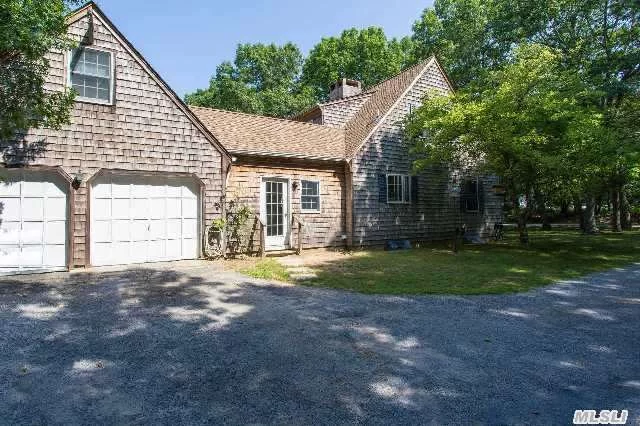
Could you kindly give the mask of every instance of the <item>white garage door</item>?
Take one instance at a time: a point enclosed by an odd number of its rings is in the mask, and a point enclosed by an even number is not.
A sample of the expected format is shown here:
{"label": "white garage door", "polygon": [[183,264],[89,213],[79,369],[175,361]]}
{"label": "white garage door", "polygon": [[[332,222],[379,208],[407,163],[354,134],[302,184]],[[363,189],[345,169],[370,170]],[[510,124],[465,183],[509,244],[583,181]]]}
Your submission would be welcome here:
{"label": "white garage door", "polygon": [[67,213],[67,201],[68,183],[56,173],[28,171],[10,171],[7,175],[3,175],[0,185],[0,274],[6,274],[61,270],[66,269]]}
{"label": "white garage door", "polygon": [[97,179],[91,188],[90,224],[91,252],[91,264],[95,266],[137,263],[197,258],[199,241],[198,234],[198,189],[191,179],[150,177],[129,177],[113,175],[106,175]]}

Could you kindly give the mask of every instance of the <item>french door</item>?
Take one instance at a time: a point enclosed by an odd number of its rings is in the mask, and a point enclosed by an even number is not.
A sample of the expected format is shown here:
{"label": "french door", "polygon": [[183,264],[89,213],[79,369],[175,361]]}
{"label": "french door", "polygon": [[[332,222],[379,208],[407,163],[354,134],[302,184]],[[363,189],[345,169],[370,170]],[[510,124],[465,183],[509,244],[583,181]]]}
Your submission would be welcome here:
{"label": "french door", "polygon": [[288,244],[289,222],[289,187],[287,179],[265,178],[262,183],[261,198],[261,215],[266,224],[266,236],[265,245],[267,249],[282,249],[286,248]]}

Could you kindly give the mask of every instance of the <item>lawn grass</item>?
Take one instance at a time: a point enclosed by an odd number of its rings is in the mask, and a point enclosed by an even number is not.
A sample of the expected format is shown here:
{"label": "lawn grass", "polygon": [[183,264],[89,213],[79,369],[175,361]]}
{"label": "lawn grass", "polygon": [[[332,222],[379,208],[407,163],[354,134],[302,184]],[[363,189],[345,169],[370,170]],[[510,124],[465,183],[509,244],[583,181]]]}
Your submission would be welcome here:
{"label": "lawn grass", "polygon": [[[515,232],[508,233],[504,241],[481,245],[465,245],[458,254],[453,254],[445,243],[428,245],[418,249],[390,252],[379,250],[369,250],[358,252],[312,267],[317,274],[317,278],[301,281],[302,285],[327,287],[376,294],[497,294],[524,291],[560,280],[576,278],[592,273],[640,261],[640,232],[611,233],[607,232],[592,236],[583,235],[576,230],[555,230],[551,231],[531,231],[529,247],[520,245]],[[274,260],[268,259],[255,265],[248,273],[268,279],[288,280],[285,269]]]}
{"label": "lawn grass", "polygon": [[240,268],[240,272],[253,277],[256,278],[286,282],[290,281],[290,277],[285,267],[274,259],[272,258],[268,258],[257,262],[253,265]]}

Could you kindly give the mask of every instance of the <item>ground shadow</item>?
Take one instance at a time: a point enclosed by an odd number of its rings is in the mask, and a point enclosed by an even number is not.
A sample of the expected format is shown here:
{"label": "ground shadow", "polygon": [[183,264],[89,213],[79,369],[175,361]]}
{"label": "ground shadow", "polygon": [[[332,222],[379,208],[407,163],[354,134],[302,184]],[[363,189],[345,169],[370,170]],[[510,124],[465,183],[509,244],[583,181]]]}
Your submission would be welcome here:
{"label": "ground shadow", "polygon": [[582,283],[570,282],[525,294],[496,297],[413,297],[369,296],[343,292],[268,284],[206,265],[189,268],[164,269],[141,266],[122,272],[58,274],[59,279],[17,278],[0,282],[0,381],[0,418],[10,423],[291,423],[301,424],[380,423],[547,423],[570,422],[574,408],[601,408],[640,409],[639,323],[640,267],[608,273]]}

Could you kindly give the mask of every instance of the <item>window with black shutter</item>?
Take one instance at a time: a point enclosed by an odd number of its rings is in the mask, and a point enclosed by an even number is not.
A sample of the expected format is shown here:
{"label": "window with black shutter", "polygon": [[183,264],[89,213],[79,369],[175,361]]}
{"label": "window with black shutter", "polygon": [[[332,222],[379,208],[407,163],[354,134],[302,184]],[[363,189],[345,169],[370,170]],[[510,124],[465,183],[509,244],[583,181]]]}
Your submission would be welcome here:
{"label": "window with black shutter", "polygon": [[461,202],[461,209],[465,212],[479,212],[479,183],[478,179],[474,178],[469,178],[464,180],[462,187],[460,202]]}

